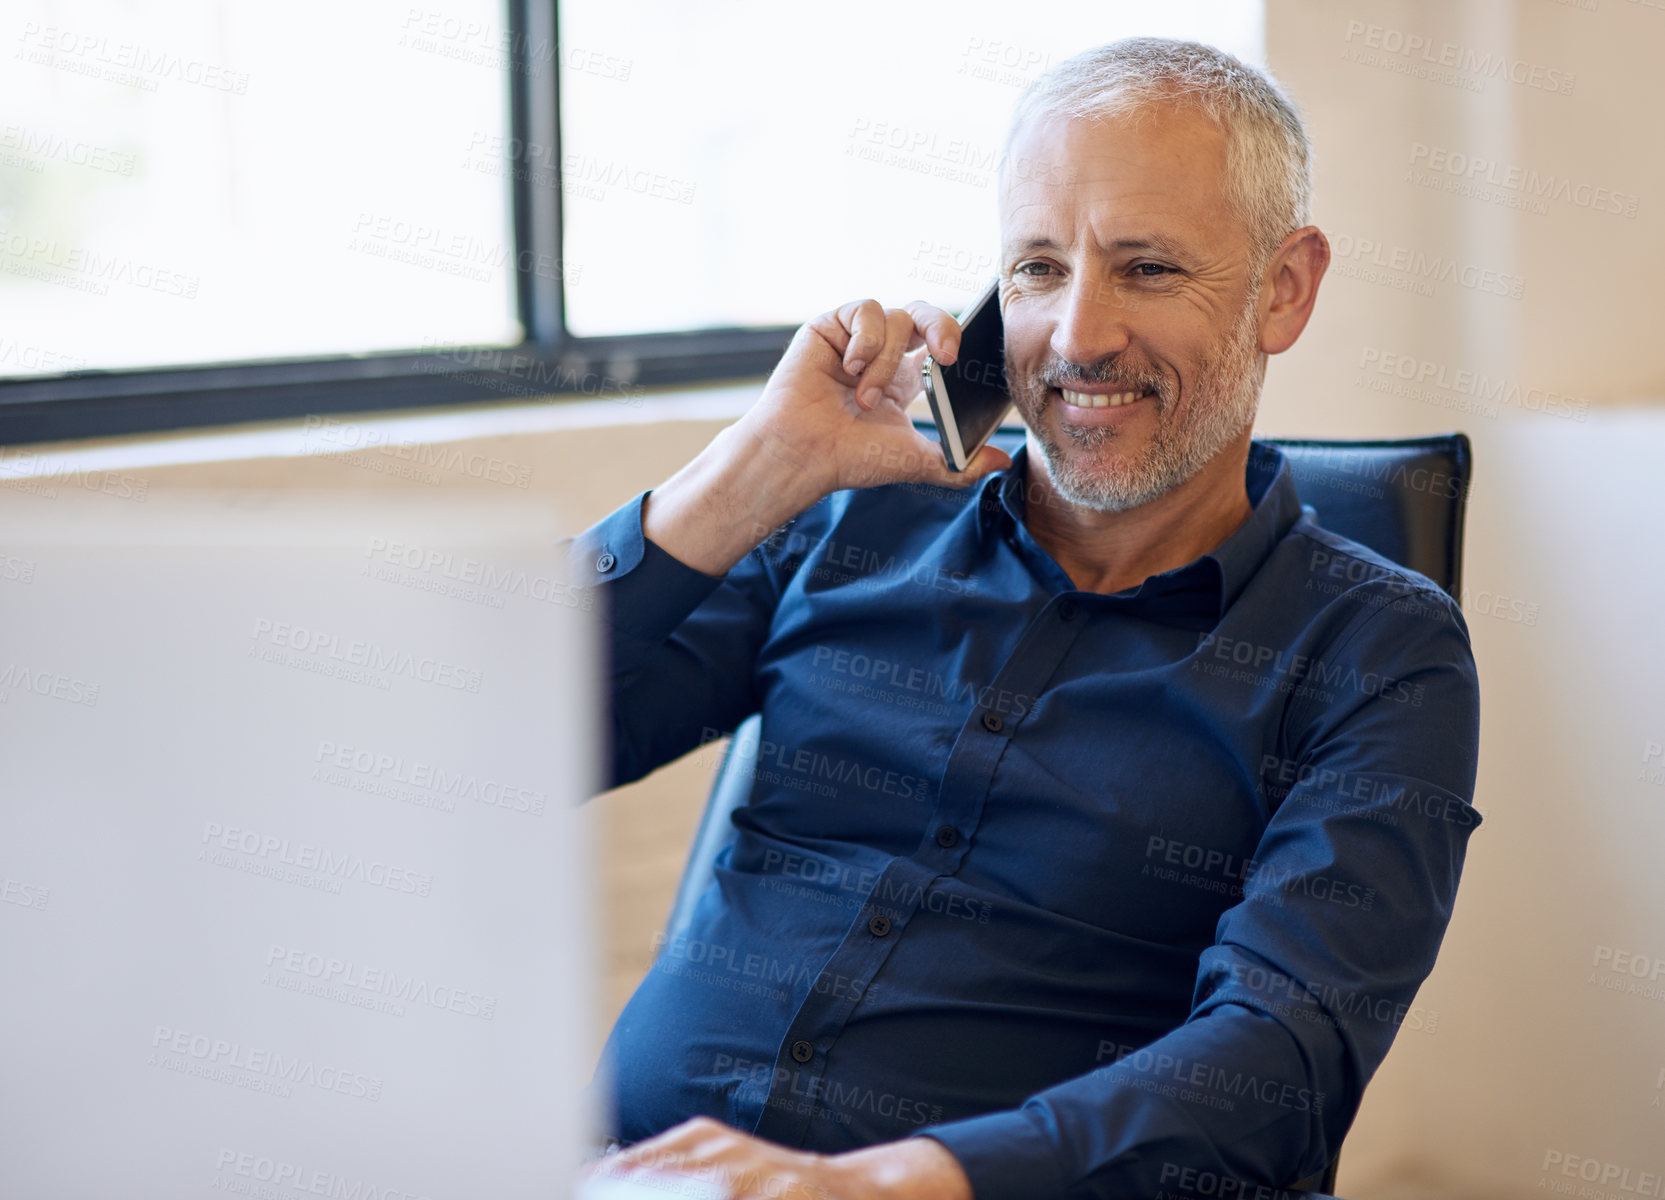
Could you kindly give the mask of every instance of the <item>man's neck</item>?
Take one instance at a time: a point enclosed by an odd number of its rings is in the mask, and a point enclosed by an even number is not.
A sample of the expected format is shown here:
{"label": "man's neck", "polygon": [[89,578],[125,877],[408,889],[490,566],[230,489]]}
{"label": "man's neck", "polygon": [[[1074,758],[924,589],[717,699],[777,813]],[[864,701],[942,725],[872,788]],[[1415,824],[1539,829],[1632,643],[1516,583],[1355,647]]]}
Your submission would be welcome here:
{"label": "man's neck", "polygon": [[1224,449],[1184,484],[1139,507],[1121,512],[1103,512],[1079,506],[1058,494],[1032,436],[1029,443],[1026,523],[1031,534],[1064,570],[1078,590],[1109,593],[1137,586],[1150,576],[1176,569],[1219,547],[1253,512],[1244,486],[1250,435],[1246,434]]}

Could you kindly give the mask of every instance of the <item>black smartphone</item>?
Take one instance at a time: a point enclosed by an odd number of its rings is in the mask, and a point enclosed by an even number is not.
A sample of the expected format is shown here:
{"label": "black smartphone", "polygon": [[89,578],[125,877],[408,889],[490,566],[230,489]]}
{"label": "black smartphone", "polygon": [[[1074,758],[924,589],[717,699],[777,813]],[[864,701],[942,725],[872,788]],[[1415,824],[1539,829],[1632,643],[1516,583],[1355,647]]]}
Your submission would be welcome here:
{"label": "black smartphone", "polygon": [[951,471],[961,472],[997,429],[1012,405],[1006,383],[1004,364],[1004,335],[996,280],[992,280],[959,319],[962,330],[961,344],[954,364],[943,366],[927,355],[923,367],[923,385],[936,424],[946,463]]}

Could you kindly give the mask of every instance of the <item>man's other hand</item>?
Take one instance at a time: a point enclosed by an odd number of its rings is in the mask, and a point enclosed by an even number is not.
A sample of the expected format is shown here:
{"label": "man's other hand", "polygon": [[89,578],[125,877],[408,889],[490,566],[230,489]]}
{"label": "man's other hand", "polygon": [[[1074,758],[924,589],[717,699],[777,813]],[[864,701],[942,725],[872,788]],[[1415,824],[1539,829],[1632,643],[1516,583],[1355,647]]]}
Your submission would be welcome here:
{"label": "man's other hand", "polygon": [[697,1117],[598,1161],[590,1169],[590,1176],[667,1187],[697,1180],[713,1200],[973,1200],[970,1185],[955,1159],[940,1143],[922,1136],[832,1156],[789,1149],[763,1140],[706,1117]]}

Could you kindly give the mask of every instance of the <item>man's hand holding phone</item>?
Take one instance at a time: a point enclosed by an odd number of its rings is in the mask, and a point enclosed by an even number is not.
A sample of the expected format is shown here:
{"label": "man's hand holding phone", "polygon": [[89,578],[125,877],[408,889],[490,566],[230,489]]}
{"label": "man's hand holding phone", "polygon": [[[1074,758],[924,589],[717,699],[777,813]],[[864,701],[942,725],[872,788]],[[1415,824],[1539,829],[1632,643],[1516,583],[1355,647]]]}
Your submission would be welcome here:
{"label": "man's hand holding phone", "polygon": [[959,348],[960,327],[950,314],[919,301],[900,309],[883,309],[875,300],[855,301],[818,317],[799,329],[756,404],[734,425],[724,429],[700,455],[650,495],[644,514],[644,533],[676,559],[707,574],[722,575],[775,528],[835,490],[915,481],[960,489],[1011,463],[1003,452],[985,445],[961,472],[949,471],[939,444],[915,430],[905,410],[921,392],[921,367],[927,351],[937,362],[952,363]]}

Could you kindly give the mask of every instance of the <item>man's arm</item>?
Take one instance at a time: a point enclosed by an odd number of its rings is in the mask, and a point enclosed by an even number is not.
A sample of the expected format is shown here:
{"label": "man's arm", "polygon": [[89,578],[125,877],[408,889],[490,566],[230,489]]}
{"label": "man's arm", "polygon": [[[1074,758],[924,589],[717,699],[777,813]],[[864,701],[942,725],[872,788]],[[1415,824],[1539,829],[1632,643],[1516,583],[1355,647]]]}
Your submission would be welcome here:
{"label": "man's arm", "polygon": [[988,447],[965,473],[948,472],[937,444],[916,432],[905,410],[919,392],[919,363],[926,350],[951,361],[960,335],[951,316],[921,303],[891,311],[864,300],[822,315],[800,329],[756,404],[670,480],[621,508],[568,544],[569,578],[599,593],[607,616],[613,701],[614,784],[630,781],[677,757],[717,731],[727,731],[754,709],[750,665],[768,629],[784,578],[778,564],[747,556],[769,533],[834,491],[909,480],[962,488],[1010,462],[1002,452]]}
{"label": "man's arm", "polygon": [[1326,656],[1326,683],[1292,699],[1281,749],[1293,785],[1272,813],[1252,862],[1242,865],[1244,896],[1218,920],[1215,943],[1202,953],[1191,1013],[1182,1026],[1137,1051],[1117,1050],[1103,1066],[1037,1094],[1016,1109],[945,1124],[916,1134],[942,1141],[960,1160],[979,1200],[1184,1194],[1202,1177],[1278,1188],[1322,1168],[1337,1151],[1368,1083],[1401,1026],[1427,1025],[1413,1007],[1416,991],[1432,968],[1452,910],[1469,835],[1481,819],[1471,805],[1478,745],[1478,684],[1461,612],[1447,597],[1427,592],[1412,616],[1360,589],[1359,613]]}
{"label": "man's arm", "polygon": [[917,301],[904,309],[885,310],[872,300],[851,302],[800,327],[756,405],[653,494],[643,521],[645,535],[679,560],[709,575],[722,575],[762,539],[756,531],[772,529],[834,491],[899,482],[922,482],[961,488],[1010,463],[1003,453],[993,449],[960,474],[949,471],[936,444],[915,431],[904,409],[921,393],[920,365],[926,349],[941,361],[952,362],[961,336],[957,323],[945,312]]}

